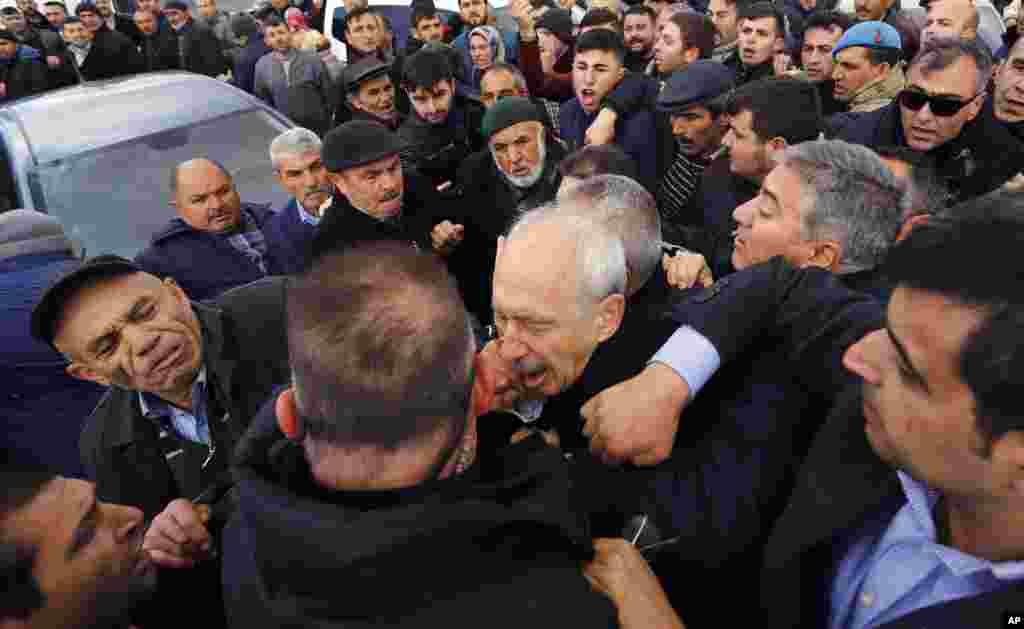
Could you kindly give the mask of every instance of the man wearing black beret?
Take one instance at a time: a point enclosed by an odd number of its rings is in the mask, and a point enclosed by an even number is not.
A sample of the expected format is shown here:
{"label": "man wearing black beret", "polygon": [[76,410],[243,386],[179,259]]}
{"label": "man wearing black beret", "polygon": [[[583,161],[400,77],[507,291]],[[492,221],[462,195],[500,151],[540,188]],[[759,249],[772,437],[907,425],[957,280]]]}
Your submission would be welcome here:
{"label": "man wearing black beret", "polygon": [[438,211],[441,206],[438,194],[424,177],[411,170],[404,172],[399,156],[402,144],[398,136],[379,123],[365,120],[353,120],[333,129],[325,136],[322,149],[322,162],[335,189],[330,205],[321,211],[322,221],[312,244],[311,261],[325,254],[347,248],[359,242],[379,240],[400,240],[418,248],[431,249],[446,253],[460,241],[462,232],[450,221],[438,225],[441,221]]}

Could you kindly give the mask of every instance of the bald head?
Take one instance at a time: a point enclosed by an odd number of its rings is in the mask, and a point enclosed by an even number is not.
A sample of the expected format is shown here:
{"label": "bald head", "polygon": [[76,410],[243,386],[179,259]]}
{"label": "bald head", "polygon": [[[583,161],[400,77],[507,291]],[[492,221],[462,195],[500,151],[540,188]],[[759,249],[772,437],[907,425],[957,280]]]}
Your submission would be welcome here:
{"label": "bald head", "polygon": [[973,0],[935,0],[928,5],[925,26],[921,35],[922,47],[937,37],[954,37],[963,40],[976,40],[980,20],[978,12]]}
{"label": "bald head", "polygon": [[204,158],[198,158],[181,163],[173,169],[170,179],[171,203],[177,210],[182,220],[195,230],[217,233],[231,230],[238,226],[241,220],[241,202],[230,174],[224,166],[218,162]]}

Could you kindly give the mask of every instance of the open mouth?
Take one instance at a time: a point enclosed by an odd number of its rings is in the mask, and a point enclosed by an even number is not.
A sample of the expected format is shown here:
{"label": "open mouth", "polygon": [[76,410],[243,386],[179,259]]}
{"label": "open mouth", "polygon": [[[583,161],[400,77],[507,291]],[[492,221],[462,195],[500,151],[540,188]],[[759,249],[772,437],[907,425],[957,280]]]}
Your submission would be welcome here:
{"label": "open mouth", "polygon": [[586,88],[582,88],[579,93],[581,102],[585,105],[589,105],[594,103],[596,99],[596,94],[594,90]]}

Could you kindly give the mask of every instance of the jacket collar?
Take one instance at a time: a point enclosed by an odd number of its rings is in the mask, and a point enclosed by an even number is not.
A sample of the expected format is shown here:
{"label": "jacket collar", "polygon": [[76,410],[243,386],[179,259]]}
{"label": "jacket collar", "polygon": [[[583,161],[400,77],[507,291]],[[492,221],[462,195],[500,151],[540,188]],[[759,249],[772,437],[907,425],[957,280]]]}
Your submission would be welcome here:
{"label": "jacket collar", "polygon": [[866,84],[850,99],[849,111],[870,111],[891,103],[904,87],[906,82],[904,72],[901,67],[895,67],[883,77],[875,81]]}

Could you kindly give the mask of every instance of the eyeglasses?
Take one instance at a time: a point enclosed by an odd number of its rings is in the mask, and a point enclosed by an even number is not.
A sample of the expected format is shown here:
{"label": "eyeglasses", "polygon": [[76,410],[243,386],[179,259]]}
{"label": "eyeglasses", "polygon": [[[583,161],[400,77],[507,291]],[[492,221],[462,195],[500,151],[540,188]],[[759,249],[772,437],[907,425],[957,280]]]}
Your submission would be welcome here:
{"label": "eyeglasses", "polygon": [[949,117],[954,115],[981,95],[985,93],[984,89],[965,101],[950,97],[930,95],[922,91],[910,89],[905,89],[899,93],[898,101],[901,106],[915,112],[920,110],[927,104],[934,115],[941,117]]}

